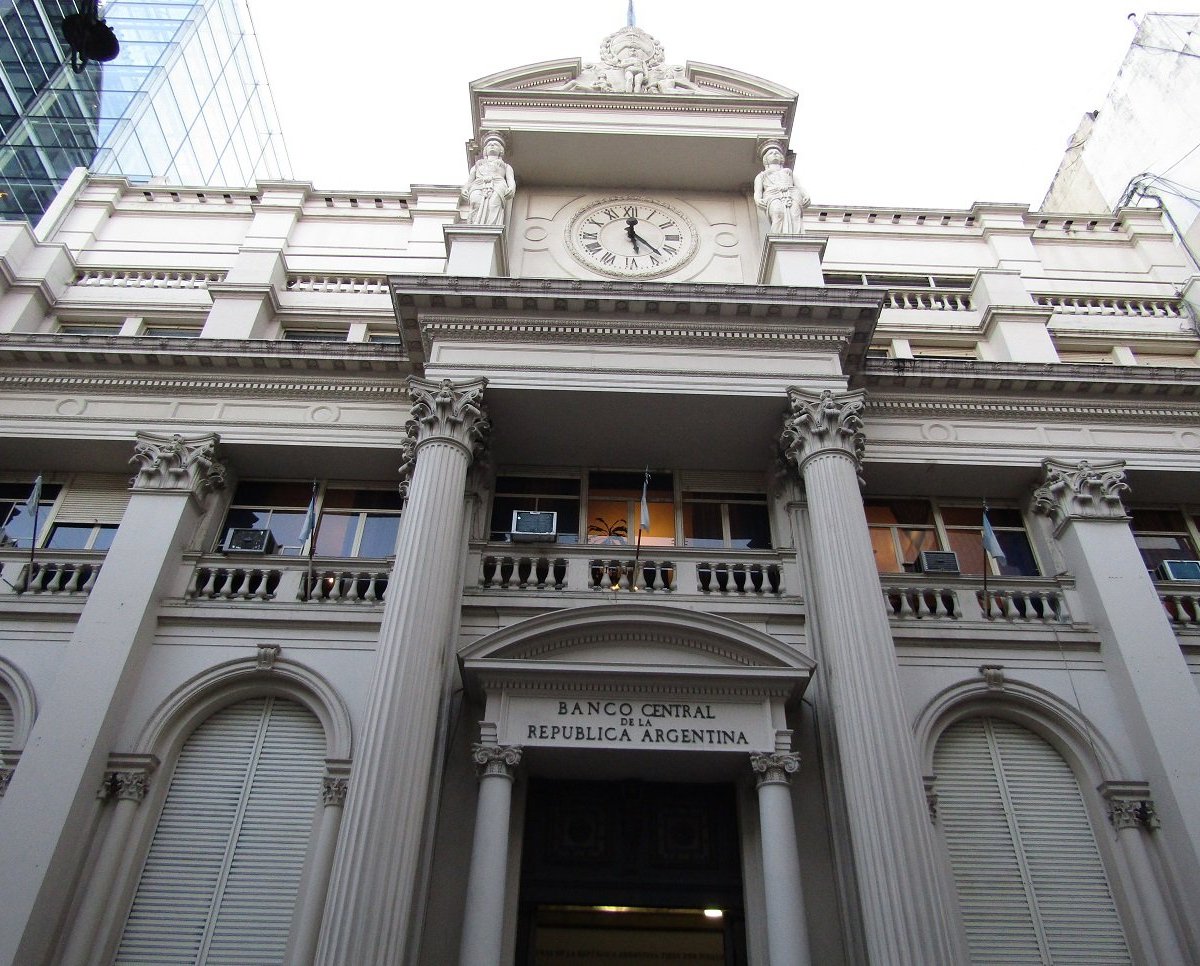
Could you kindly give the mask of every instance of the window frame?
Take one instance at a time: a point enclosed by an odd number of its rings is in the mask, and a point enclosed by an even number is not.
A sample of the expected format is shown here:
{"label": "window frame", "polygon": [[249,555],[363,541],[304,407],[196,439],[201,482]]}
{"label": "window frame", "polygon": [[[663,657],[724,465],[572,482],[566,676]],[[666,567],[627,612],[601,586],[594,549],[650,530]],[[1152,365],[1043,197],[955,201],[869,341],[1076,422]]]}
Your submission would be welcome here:
{"label": "window frame", "polygon": [[[1187,539],[1193,556],[1189,558],[1181,557],[1165,557],[1161,559],[1189,559],[1200,560],[1200,510],[1186,504],[1153,504],[1143,505],[1131,504],[1128,509],[1130,520],[1130,528],[1144,565],[1146,561],[1142,546],[1138,543],[1139,536],[1182,536]],[[1142,530],[1135,527],[1139,510],[1143,513],[1150,511],[1178,513],[1182,518],[1185,529],[1180,531],[1155,529]],[[1158,564],[1145,567],[1154,580]]]}
{"label": "window frame", "polygon": [[[923,502],[930,506],[932,521],[930,525],[883,524],[867,522],[869,530],[888,528],[891,532],[894,555],[904,569],[897,571],[878,570],[880,576],[916,574],[915,557],[912,564],[905,564],[896,531],[920,529],[934,532],[937,546],[922,549],[953,552],[950,536],[951,532],[970,532],[978,534],[982,542],[982,521],[983,505],[965,499],[903,496],[871,496],[864,499],[864,511],[868,503]],[[1004,574],[991,554],[984,554],[988,576],[1000,579],[1027,579],[1044,577],[1046,572],[1024,510],[1010,504],[999,503],[989,506],[989,510],[1016,512],[1023,523],[1020,528],[992,523],[994,531],[1008,533],[1021,532],[1028,546],[1037,574]],[[942,509],[968,508],[980,510],[980,526],[976,528],[946,523]],[[959,570],[962,577],[983,576],[982,572]]]}

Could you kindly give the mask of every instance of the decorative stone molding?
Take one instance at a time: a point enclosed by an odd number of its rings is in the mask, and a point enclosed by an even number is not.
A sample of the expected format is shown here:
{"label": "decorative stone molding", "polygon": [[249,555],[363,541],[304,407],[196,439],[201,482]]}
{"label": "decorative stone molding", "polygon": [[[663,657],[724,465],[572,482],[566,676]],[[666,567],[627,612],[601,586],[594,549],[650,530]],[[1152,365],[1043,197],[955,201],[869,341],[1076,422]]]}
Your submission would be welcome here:
{"label": "decorative stone molding", "polygon": [[786,459],[800,471],[809,459],[823,452],[839,452],[852,460],[857,471],[861,472],[865,443],[861,416],[865,403],[865,394],[862,390],[837,394],[827,389],[819,393],[791,386],[788,390],[789,407],[780,441]]}
{"label": "decorative stone molding", "polygon": [[139,803],[144,799],[149,787],[150,776],[156,769],[159,763],[157,757],[149,755],[123,754],[125,755],[110,755],[107,768],[96,797],[103,801],[124,800]]}
{"label": "decorative stone molding", "polygon": [[935,789],[936,775],[925,775],[923,778],[923,785],[931,823],[936,823],[938,811],[938,795]]}
{"label": "decorative stone molding", "polygon": [[757,774],[756,788],[767,784],[789,784],[789,776],[799,770],[801,758],[798,753],[765,752],[750,754],[751,769]]}
{"label": "decorative stone molding", "polygon": [[138,434],[134,455],[129,462],[141,464],[133,484],[135,489],[152,490],[187,490],[202,498],[212,491],[222,489],[226,482],[226,468],[216,455],[219,438],[215,433],[187,438],[179,434],[165,435],[143,432]]}
{"label": "decorative stone molding", "polygon": [[475,743],[472,747],[472,759],[479,769],[480,778],[495,775],[510,778],[514,777],[512,771],[520,762],[524,750],[519,746],[503,746]]}
{"label": "decorative stone molding", "polygon": [[1093,464],[1084,459],[1075,463],[1046,458],[1043,462],[1044,482],[1033,493],[1033,510],[1051,518],[1056,537],[1069,520],[1078,519],[1123,521],[1127,518],[1120,495],[1130,489],[1124,480],[1124,461],[1115,461]]}
{"label": "decorative stone molding", "polygon": [[1004,665],[996,664],[984,664],[979,667],[979,671],[986,682],[989,689],[1003,689],[1005,685]]}
{"label": "decorative stone molding", "polygon": [[1118,831],[1131,828],[1142,828],[1148,831],[1158,830],[1161,826],[1153,801],[1150,797],[1148,783],[1132,781],[1111,781],[1100,784],[1099,790],[1106,803],[1109,820]]}
{"label": "decorative stone molding", "polygon": [[406,438],[401,445],[402,457],[400,472],[402,478],[410,477],[415,464],[418,448],[431,439],[451,440],[461,446],[472,460],[483,453],[491,426],[481,400],[487,379],[455,384],[447,378],[438,383],[409,376],[407,384],[411,403],[410,418],[405,426]]}
{"label": "decorative stone molding", "polygon": [[260,670],[268,671],[273,670],[282,648],[277,644],[268,644],[260,643],[257,647],[256,667]]}
{"label": "decorative stone molding", "polygon": [[323,805],[340,807],[344,804],[348,789],[348,777],[328,775],[323,776],[321,794]]}

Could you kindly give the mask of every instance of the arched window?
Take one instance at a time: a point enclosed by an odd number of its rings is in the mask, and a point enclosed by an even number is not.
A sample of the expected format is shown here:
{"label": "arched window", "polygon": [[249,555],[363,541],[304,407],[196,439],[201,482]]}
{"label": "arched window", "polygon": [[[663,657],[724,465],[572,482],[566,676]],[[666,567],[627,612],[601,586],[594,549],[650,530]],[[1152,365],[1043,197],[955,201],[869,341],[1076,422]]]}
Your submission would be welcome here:
{"label": "arched window", "polygon": [[1012,966],[1019,964],[1124,964],[1132,961],[1075,775],[1055,749],[1034,733],[1005,719],[975,716],[952,725],[940,737],[934,755],[939,822],[945,836],[973,964]]}
{"label": "arched window", "polygon": [[324,771],[325,737],[316,717],[294,701],[264,696],[228,706],[202,722],[185,742],[178,758],[117,953],[117,964],[270,964],[283,962]]}

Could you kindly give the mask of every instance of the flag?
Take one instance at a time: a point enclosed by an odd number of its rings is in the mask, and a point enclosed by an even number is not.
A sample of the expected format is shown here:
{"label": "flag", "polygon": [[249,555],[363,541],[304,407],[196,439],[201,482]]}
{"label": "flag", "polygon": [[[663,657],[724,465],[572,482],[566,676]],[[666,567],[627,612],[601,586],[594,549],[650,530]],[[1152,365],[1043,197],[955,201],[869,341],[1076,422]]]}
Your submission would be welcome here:
{"label": "flag", "polygon": [[648,503],[648,487],[651,477],[647,466],[645,471],[640,508],[640,520],[639,527],[640,531],[650,531],[650,517]]}
{"label": "flag", "polygon": [[42,486],[42,475],[39,475],[34,482],[32,491],[23,508],[24,514],[32,520],[37,514],[41,498]]}
{"label": "flag", "polygon": [[983,512],[983,547],[986,553],[994,559],[998,564],[1004,566],[1007,562],[1006,556],[989,521],[986,508]]}
{"label": "flag", "polygon": [[316,520],[316,492],[314,487],[314,491],[310,500],[299,540],[302,546],[314,531]]}

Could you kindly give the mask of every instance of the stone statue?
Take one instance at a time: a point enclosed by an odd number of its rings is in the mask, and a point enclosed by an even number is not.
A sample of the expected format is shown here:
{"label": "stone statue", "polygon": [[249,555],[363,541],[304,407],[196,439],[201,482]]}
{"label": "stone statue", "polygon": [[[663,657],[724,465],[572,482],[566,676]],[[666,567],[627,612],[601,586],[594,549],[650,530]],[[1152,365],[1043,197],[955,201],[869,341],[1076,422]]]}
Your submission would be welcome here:
{"label": "stone statue", "polygon": [[659,67],[651,70],[650,80],[645,89],[649,92],[657,92],[667,94],[683,92],[692,93],[705,93],[698,86],[687,79],[684,72],[684,68],[676,65]]}
{"label": "stone statue", "polygon": [[515,192],[516,184],[512,167],[504,161],[504,144],[502,138],[495,134],[485,137],[482,155],[471,168],[469,176],[461,191],[461,197],[469,203],[468,223],[474,225],[503,225],[505,215],[505,205]]}
{"label": "stone statue", "polygon": [[764,170],[757,175],[754,181],[754,201],[766,214],[770,223],[769,232],[773,234],[801,234],[803,208],[810,200],[796,181],[792,171],[784,166],[784,152],[778,145],[773,143],[767,146],[763,153]]}
{"label": "stone statue", "polygon": [[641,93],[645,90],[651,70],[662,64],[665,56],[662,45],[645,31],[633,26],[628,26],[608,36],[601,46],[601,59],[616,70],[616,88],[626,93]]}

